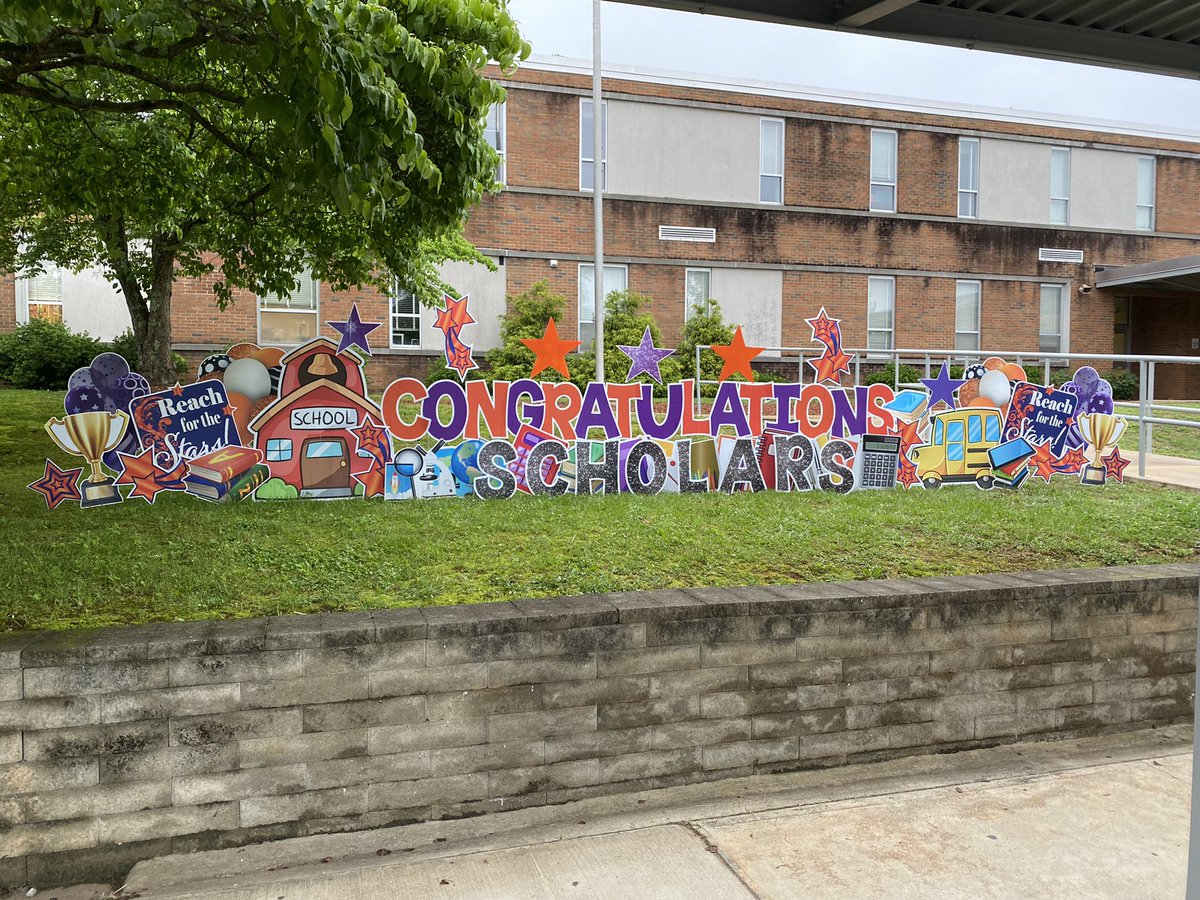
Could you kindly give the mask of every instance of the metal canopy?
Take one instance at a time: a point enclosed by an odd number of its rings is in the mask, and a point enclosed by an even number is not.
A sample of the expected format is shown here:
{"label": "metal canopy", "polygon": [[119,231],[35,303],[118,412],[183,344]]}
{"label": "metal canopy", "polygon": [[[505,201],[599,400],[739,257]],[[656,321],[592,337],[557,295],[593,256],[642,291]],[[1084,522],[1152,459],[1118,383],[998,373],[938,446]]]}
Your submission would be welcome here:
{"label": "metal canopy", "polygon": [[1126,286],[1150,287],[1200,293],[1200,254],[1143,264],[1124,266],[1096,266],[1095,288],[1112,288]]}
{"label": "metal canopy", "polygon": [[860,32],[874,35],[1195,78],[1200,78],[1200,2],[1196,0],[718,0],[712,4],[686,0],[617,0],[631,4],[807,26]]}

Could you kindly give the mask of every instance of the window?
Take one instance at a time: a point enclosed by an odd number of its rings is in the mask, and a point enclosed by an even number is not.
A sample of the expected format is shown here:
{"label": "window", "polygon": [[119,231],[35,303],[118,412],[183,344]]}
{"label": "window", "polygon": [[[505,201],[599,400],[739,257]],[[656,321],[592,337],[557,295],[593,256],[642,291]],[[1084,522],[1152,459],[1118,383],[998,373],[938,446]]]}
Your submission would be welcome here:
{"label": "window", "polygon": [[867,318],[868,336],[868,349],[879,350],[888,350],[894,347],[894,334],[895,279],[891,277],[870,277],[868,281],[868,314]]}
{"label": "window", "polygon": [[971,351],[978,351],[980,346],[980,325],[981,281],[958,280],[956,284],[956,311],[955,344],[956,350]]}
{"label": "window", "polygon": [[765,119],[760,119],[760,203],[782,204],[783,200],[784,130],[784,121],[780,119]]}
{"label": "window", "polygon": [[1066,326],[1067,321],[1066,314],[1065,289],[1063,285],[1043,284],[1040,290],[1040,312],[1039,349],[1043,352],[1055,353],[1066,352],[1067,343]]}
{"label": "window", "polygon": [[1156,166],[1156,158],[1148,156],[1139,156],[1137,160],[1137,191],[1136,228],[1143,230],[1153,230],[1155,226]]}
{"label": "window", "polygon": [[391,344],[392,348],[409,347],[419,347],[421,343],[421,325],[420,306],[412,292],[396,286],[392,293],[390,305],[391,335]]}
{"label": "window", "polygon": [[502,102],[491,107],[488,113],[484,133],[484,137],[487,143],[495,149],[500,158],[495,175],[496,181],[502,184],[506,184],[506,104]]}
{"label": "window", "polygon": [[266,459],[268,462],[277,461],[289,461],[292,457],[292,439],[268,439],[266,447]]}
{"label": "window", "polygon": [[[580,352],[587,352],[595,346],[595,311],[594,268],[593,264],[580,264],[579,269],[579,326]],[[627,289],[627,266],[606,266],[604,268],[603,290],[604,298],[615,291],[623,291]]]}
{"label": "window", "polygon": [[1051,148],[1051,188],[1050,223],[1055,224],[1069,224],[1070,171],[1070,150],[1061,148]]}
{"label": "window", "polygon": [[980,140],[973,138],[960,138],[959,147],[958,208],[958,216],[964,218],[977,218],[980,170]]}
{"label": "window", "polygon": [[685,277],[685,321],[693,315],[696,308],[707,311],[711,294],[711,269],[687,269]]}
{"label": "window", "polygon": [[58,322],[63,321],[63,301],[62,270],[53,264],[47,264],[44,272],[25,281],[26,313],[26,321],[36,319]]}
{"label": "window", "polygon": [[871,135],[870,182],[870,211],[896,212],[897,146],[897,133],[893,131],[872,129]]}
{"label": "window", "polygon": [[[592,108],[593,104],[590,99],[582,99],[580,107],[580,190],[591,191],[594,187],[594,132]],[[601,102],[601,154],[602,190],[607,190],[607,102]]]}
{"label": "window", "polygon": [[317,336],[319,331],[318,306],[318,287],[310,271],[306,270],[299,275],[296,287],[287,294],[267,294],[259,297],[259,343],[280,345],[295,345],[303,343]]}

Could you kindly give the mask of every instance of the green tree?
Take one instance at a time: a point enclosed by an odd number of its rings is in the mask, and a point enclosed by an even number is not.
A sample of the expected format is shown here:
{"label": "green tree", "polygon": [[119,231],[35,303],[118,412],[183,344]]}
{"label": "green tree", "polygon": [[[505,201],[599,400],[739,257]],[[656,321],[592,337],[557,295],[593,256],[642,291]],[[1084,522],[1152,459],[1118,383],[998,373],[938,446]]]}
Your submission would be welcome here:
{"label": "green tree", "polygon": [[529,54],[502,0],[0,0],[0,156],[6,174],[0,200],[0,269],[29,274],[45,259],[72,268],[100,266],[121,289],[129,309],[144,375],[157,383],[171,379],[170,326],[171,286],[176,275],[212,275],[215,299],[224,307],[236,287],[262,292],[287,292],[304,266],[335,287],[400,278],[425,303],[439,298],[435,264],[447,258],[480,258],[460,234],[465,212],[493,185],[497,157],[482,135],[487,111],[504,93],[482,74],[489,58],[507,70]]}
{"label": "green tree", "polygon": [[[682,332],[681,344],[677,353],[684,377],[694,378],[696,365],[696,346],[727,345],[733,340],[734,328],[723,320],[719,304],[710,298],[704,305],[694,305]],[[701,350],[700,371],[700,380],[717,381],[723,365],[722,359],[710,350]],[[708,391],[714,390],[709,386]]]}

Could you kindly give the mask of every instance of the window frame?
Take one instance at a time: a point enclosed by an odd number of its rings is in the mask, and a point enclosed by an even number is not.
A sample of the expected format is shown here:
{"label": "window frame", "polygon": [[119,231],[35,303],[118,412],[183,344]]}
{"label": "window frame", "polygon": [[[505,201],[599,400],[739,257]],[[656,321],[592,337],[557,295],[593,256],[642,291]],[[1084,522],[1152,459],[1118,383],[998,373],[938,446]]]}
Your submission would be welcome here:
{"label": "window frame", "polygon": [[[759,117],[759,203],[774,206],[784,206],[784,184],[786,160],[786,120],[779,117],[764,117]],[[766,123],[777,123],[779,127],[779,173],[770,173],[764,172],[763,161],[765,142]],[[763,185],[766,178],[778,179],[778,200],[764,199]]]}
{"label": "window frame", "polygon": [[[493,112],[497,110],[496,123],[496,131],[497,139],[496,144],[491,144],[496,151],[500,158],[496,173],[496,182],[502,185],[507,185],[507,147],[506,100],[503,100],[489,108],[488,115],[489,121]],[[485,124],[485,140],[487,136],[488,128]]]}
{"label": "window frame", "polygon": [[[898,131],[894,129],[886,129],[872,128],[870,139],[869,164],[869,202],[868,207],[870,212],[894,213],[898,212]],[[891,140],[891,181],[876,177],[874,162],[876,136],[889,136]],[[876,186],[885,186],[891,188],[891,208],[877,207],[874,202],[874,190]]]}
{"label": "window frame", "polygon": [[[583,144],[585,131],[591,135],[591,129],[584,129],[584,107],[592,105],[592,99],[588,97],[581,97],[579,108],[579,140],[578,153],[580,162],[579,177],[579,190],[590,193],[594,192],[594,186],[584,186],[584,171],[592,172],[594,165],[594,157],[585,157]],[[608,192],[607,175],[607,100],[601,100],[601,107],[601,174],[602,180],[601,193]]]}
{"label": "window frame", "polygon": [[[414,293],[400,287],[398,280],[394,279],[392,287],[388,297],[388,332],[390,349],[411,350],[418,350],[422,348],[423,328],[424,324],[423,307],[417,300]],[[415,320],[416,343],[396,343],[396,321],[398,317],[405,317]],[[397,313],[396,303],[403,295],[408,295],[412,300],[414,311],[410,313]]]}
{"label": "window frame", "polygon": [[[974,279],[956,279],[955,284],[956,289],[955,298],[955,351],[978,352],[981,346],[982,314],[982,281]],[[974,286],[974,294],[976,327],[974,331],[966,329],[960,327],[959,310],[959,289],[964,286]],[[960,346],[959,335],[974,335],[974,347],[969,347]]]}
{"label": "window frame", "polygon": [[265,461],[270,462],[286,462],[292,460],[294,452],[293,441],[291,438],[272,438],[267,440],[265,448]]}
{"label": "window frame", "polygon": [[[1071,149],[1067,147],[1050,147],[1050,224],[1068,226],[1070,225],[1071,164]],[[1065,191],[1063,196],[1056,196],[1054,180],[1054,162],[1056,158],[1061,158],[1065,154]],[[1055,203],[1062,203],[1065,212],[1061,221],[1055,218]]]}
{"label": "window frame", "polygon": [[688,297],[688,282],[692,273],[704,273],[707,279],[708,288],[705,299],[701,302],[706,309],[711,298],[712,276],[712,269],[704,267],[685,267],[684,304],[684,322],[688,321],[693,313],[694,304],[690,303]]}
{"label": "window frame", "polygon": [[[1135,230],[1154,231],[1156,228],[1157,161],[1157,157],[1150,155],[1138,155],[1137,160],[1135,210]],[[1141,168],[1144,163],[1149,163],[1150,167],[1149,192],[1149,203],[1141,202],[1143,198],[1141,194]],[[1148,210],[1149,224],[1143,226],[1140,221],[1140,215],[1143,209]]]}
{"label": "window frame", "polygon": [[[257,344],[264,345],[290,347],[299,346],[321,334],[321,282],[312,275],[311,269],[304,269],[301,276],[306,274],[312,285],[313,308],[292,308],[291,303],[291,296],[289,292],[287,305],[269,305],[268,300],[275,295],[269,294],[256,296],[256,314]],[[264,338],[262,328],[262,316],[264,312],[274,314],[308,315],[313,317],[315,324],[314,336],[296,343],[289,343]]]}
{"label": "window frame", "polygon": [[[869,354],[895,350],[896,301],[896,276],[868,276],[868,282],[866,320],[867,330],[867,337],[866,348]],[[890,326],[885,329],[871,327],[871,286],[876,283],[885,283],[889,286],[890,304]],[[873,333],[886,333],[888,336],[887,347],[873,347],[871,339]]]}
{"label": "window frame", "polygon": [[[958,218],[979,219],[980,170],[981,166],[981,142],[980,138],[963,136],[959,138],[957,212]],[[963,187],[963,150],[966,145],[974,145],[974,187]],[[971,197],[972,212],[964,214],[963,207],[964,196]]]}
{"label": "window frame", "polygon": [[[1066,284],[1055,282],[1044,282],[1039,284],[1039,344],[1038,351],[1042,353],[1069,353],[1070,308],[1069,301],[1069,294]],[[1042,308],[1046,300],[1046,292],[1049,288],[1058,291],[1059,315],[1058,350],[1046,350],[1042,348],[1042,337],[1050,333],[1041,331],[1041,320]]]}
{"label": "window frame", "polygon": [[[46,318],[32,315],[30,306],[47,307],[57,307],[58,313],[57,319],[46,319],[50,321],[65,322],[65,296],[63,282],[63,267],[51,263],[44,265],[42,275],[18,279],[15,292],[18,308],[18,322],[27,324],[34,318]],[[31,299],[30,288],[37,279],[52,276],[57,279],[57,300]]]}
{"label": "window frame", "polygon": [[[589,348],[594,350],[595,334],[596,284],[595,280],[594,263],[579,263],[577,269],[577,332],[576,336],[581,342],[577,352],[589,352]],[[582,272],[585,268],[593,270],[593,317],[586,322],[592,326],[592,343],[590,348],[583,334],[583,326],[585,322],[582,316],[582,287],[583,283]],[[604,269],[619,269],[623,271],[624,287],[614,290],[628,290],[628,265],[611,263],[604,263]],[[601,297],[601,303],[607,296],[607,292]],[[602,274],[601,291],[603,291],[603,276]]]}

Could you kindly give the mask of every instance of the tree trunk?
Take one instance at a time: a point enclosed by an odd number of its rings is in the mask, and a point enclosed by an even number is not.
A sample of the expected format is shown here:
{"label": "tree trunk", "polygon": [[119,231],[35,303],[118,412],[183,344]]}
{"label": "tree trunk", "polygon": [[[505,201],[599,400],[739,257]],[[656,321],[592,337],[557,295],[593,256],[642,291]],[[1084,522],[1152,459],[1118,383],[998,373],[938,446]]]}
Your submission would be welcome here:
{"label": "tree trunk", "polygon": [[174,271],[174,250],[166,242],[156,239],[152,245],[152,280],[146,295],[146,314],[143,327],[139,330],[135,320],[134,329],[139,358],[139,371],[154,387],[164,387],[174,384],[178,379],[171,347],[171,307]]}

